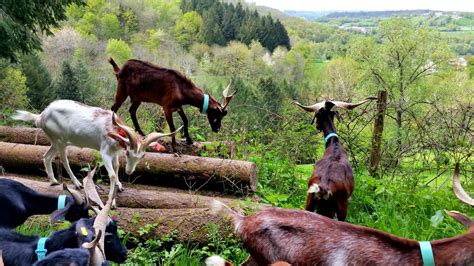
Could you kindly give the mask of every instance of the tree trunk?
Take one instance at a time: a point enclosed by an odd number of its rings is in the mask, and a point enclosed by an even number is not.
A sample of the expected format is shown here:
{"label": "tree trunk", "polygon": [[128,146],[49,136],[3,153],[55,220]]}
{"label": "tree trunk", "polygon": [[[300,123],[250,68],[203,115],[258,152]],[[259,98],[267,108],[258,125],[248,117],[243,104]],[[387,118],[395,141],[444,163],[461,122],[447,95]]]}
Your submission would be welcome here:
{"label": "tree trunk", "polygon": [[[195,142],[191,145],[188,145],[184,139],[176,139],[177,143],[177,149],[180,154],[184,154],[198,156],[204,155],[221,158],[228,158],[235,159],[237,152],[235,143],[232,141],[206,142]],[[50,141],[46,135],[41,129],[25,127],[16,127],[0,126],[0,141],[25,144],[44,145],[50,145]],[[159,143],[165,147],[167,151],[171,151],[171,139],[167,138],[163,138],[158,140]],[[152,148],[147,151],[153,152]]]}
{"label": "tree trunk", "polygon": [[[212,242],[215,235],[210,234],[215,230],[209,230],[211,224],[218,225],[218,230],[216,233],[221,236],[226,236],[232,233],[233,226],[229,222],[230,220],[211,214],[208,208],[186,209],[148,209],[126,208],[118,208],[111,212],[111,216],[116,218],[119,222],[119,227],[125,231],[126,233],[143,240],[150,239],[159,239],[164,236],[174,235],[173,239],[179,242],[192,242],[204,244]],[[39,223],[43,224],[49,222],[49,217],[43,215],[30,217],[26,223]],[[140,234],[138,229],[142,229]]]}
{"label": "tree trunk", "polygon": [[[117,193],[116,199],[118,207],[135,208],[166,209],[204,208],[209,207],[212,200],[216,199],[236,209],[240,209],[240,201],[236,199],[212,196],[213,197],[187,193],[182,191],[169,189],[146,186],[142,185],[128,184],[123,192]],[[0,177],[3,178],[14,180],[19,182],[39,192],[43,193],[59,195],[60,194],[69,194],[62,189],[62,186],[52,186],[43,179],[45,181],[34,180],[27,176],[13,176],[9,175]],[[107,199],[109,186],[101,186],[102,190],[98,190],[104,204]]]}
{"label": "tree trunk", "polygon": [[[178,157],[172,154],[150,153],[146,153],[145,157],[139,163],[136,168],[136,174],[129,177],[127,181],[133,180],[133,183],[156,183],[160,184],[183,187],[190,189],[199,189],[203,187],[224,190],[229,190],[241,192],[247,190],[256,191],[258,179],[256,166],[254,163],[234,160],[200,157],[184,155]],[[0,163],[8,172],[10,168],[18,170],[35,169],[39,170],[43,168],[43,156],[49,147],[43,146],[10,143],[0,142]],[[90,149],[71,146],[68,149],[68,156],[71,167],[84,167],[96,161],[96,151]],[[121,166],[124,166],[125,158],[121,155],[120,160]]]}
{"label": "tree trunk", "polygon": [[379,91],[378,95],[377,104],[377,114],[375,120],[373,133],[372,140],[372,147],[369,164],[369,171],[371,176],[375,176],[377,172],[380,163],[381,157],[381,144],[384,126],[384,121],[385,113],[387,105],[387,91]]}

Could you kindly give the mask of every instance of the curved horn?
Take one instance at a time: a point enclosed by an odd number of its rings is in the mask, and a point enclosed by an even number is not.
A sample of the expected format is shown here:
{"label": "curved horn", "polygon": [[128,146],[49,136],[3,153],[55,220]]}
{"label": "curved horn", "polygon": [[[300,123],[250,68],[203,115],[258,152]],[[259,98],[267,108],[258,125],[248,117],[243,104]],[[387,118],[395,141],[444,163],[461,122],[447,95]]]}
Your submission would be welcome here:
{"label": "curved horn", "polygon": [[[112,193],[112,197],[109,197],[106,204],[102,210],[98,213],[95,219],[93,226],[96,232],[96,234],[101,230],[106,233],[106,227],[109,221],[108,213],[111,208],[113,200],[115,197],[117,191],[117,187],[114,182],[111,185]],[[105,234],[103,234],[100,239],[98,246],[99,249],[103,251],[104,250]]]}
{"label": "curved horn", "polygon": [[453,176],[453,189],[455,194],[458,198],[460,200],[465,203],[469,205],[474,206],[474,199],[470,197],[461,185],[459,175],[459,163],[455,163],[455,168]]}
{"label": "curved horn", "polygon": [[225,110],[228,105],[230,102],[232,98],[237,92],[237,90],[233,93],[230,96],[229,94],[229,90],[231,86],[232,82],[232,80],[230,80],[227,86],[223,91],[224,101],[223,105],[222,110]]}
{"label": "curved horn", "polygon": [[93,202],[102,208],[104,207],[104,205],[98,194],[96,187],[93,180],[93,177],[96,171],[97,167],[97,165],[96,165],[93,170],[91,170],[83,181],[84,185],[84,191],[86,195],[86,198]]}
{"label": "curved horn", "polygon": [[75,200],[75,204],[80,205],[84,203],[84,200],[80,192],[76,190],[72,189],[71,189],[65,184],[63,184],[63,190],[67,190],[71,195],[74,199]]}
{"label": "curved horn", "polygon": [[294,100],[292,103],[295,104],[304,110],[308,112],[318,112],[320,109],[324,107],[325,103],[325,101],[319,102],[313,105],[309,106],[305,106]]}
{"label": "curved horn", "polygon": [[82,244],[82,247],[88,249],[91,255],[90,261],[91,265],[103,265],[103,262],[107,261],[106,260],[106,258],[105,253],[103,249],[101,249],[99,244],[103,234],[103,230],[99,230],[96,234],[96,236],[91,242],[87,242]]}
{"label": "curved horn", "polygon": [[116,114],[114,112],[112,115],[112,119],[113,125],[117,126],[122,129],[123,129],[127,136],[130,143],[130,145],[133,150],[137,150],[138,148],[135,131],[131,128],[125,125],[119,124],[116,118]]}
{"label": "curved horn", "polygon": [[154,132],[147,135],[140,147],[141,152],[142,151],[145,151],[146,147],[151,143],[156,140],[163,137],[169,136],[173,136],[183,128],[183,125],[173,132],[164,134],[165,133],[160,133]]}
{"label": "curved horn", "polygon": [[335,107],[341,107],[339,108],[349,109],[349,110],[359,106],[369,101],[377,99],[377,97],[373,96],[368,96],[370,97],[366,97],[365,99],[358,103],[350,103],[339,101],[329,101],[333,103]]}

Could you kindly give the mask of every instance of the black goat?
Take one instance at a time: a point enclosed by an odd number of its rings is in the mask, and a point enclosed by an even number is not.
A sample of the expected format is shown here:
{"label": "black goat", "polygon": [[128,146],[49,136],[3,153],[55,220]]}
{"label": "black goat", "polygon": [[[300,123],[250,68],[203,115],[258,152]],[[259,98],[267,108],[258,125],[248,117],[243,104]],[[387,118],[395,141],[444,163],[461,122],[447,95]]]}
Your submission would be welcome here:
{"label": "black goat", "polygon": [[52,214],[51,220],[54,222],[63,219],[72,222],[79,220],[81,218],[89,218],[88,210],[89,210],[88,202],[77,191],[68,189],[72,196],[66,196],[63,208],[58,209],[58,202],[59,196],[41,193],[35,191],[16,181],[7,179],[0,179],[0,227],[9,228],[14,228],[24,223],[28,217],[33,215]]}
{"label": "black goat", "polygon": [[[0,248],[3,252],[3,260],[6,265],[31,265],[39,260],[36,252],[40,238],[37,236],[25,236],[8,229],[0,229]],[[52,233],[46,241],[44,247],[47,251],[46,255],[59,250],[80,248],[83,243],[87,243],[93,241],[96,237],[95,231],[93,225],[96,217],[91,218],[83,218],[72,224],[69,228]],[[119,239],[117,232],[117,225],[115,221],[109,219],[105,232],[105,255],[108,260],[119,263],[123,263],[127,258],[126,249]]]}

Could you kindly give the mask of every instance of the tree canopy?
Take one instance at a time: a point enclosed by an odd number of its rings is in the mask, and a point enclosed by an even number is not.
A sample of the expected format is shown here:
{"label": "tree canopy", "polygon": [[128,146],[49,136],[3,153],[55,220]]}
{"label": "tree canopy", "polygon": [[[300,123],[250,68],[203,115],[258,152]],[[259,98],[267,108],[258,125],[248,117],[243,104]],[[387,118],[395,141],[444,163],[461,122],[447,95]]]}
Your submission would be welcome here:
{"label": "tree canopy", "polygon": [[50,29],[59,25],[59,21],[66,19],[66,8],[70,3],[83,4],[84,0],[67,0],[45,1],[40,0],[26,1],[2,1],[0,12],[0,40],[0,57],[10,59],[16,61],[17,57],[15,53],[18,52],[28,53],[34,50],[41,50],[41,44],[39,36],[40,33],[52,34]]}

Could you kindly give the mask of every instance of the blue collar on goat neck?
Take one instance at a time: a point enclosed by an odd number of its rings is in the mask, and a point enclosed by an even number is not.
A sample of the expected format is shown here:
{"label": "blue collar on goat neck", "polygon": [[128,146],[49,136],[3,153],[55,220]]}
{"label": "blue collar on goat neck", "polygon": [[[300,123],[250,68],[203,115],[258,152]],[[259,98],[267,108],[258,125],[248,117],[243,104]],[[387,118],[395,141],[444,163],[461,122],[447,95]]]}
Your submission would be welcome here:
{"label": "blue collar on goat neck", "polygon": [[419,242],[420,246],[420,249],[424,266],[435,266],[432,248],[430,242],[428,241],[421,241]]}
{"label": "blue collar on goat neck", "polygon": [[324,142],[324,144],[325,148],[328,141],[331,137],[335,137],[339,138],[339,137],[336,133],[332,132],[330,133],[325,137]]}
{"label": "blue collar on goat neck", "polygon": [[47,239],[49,238],[45,237],[44,237],[39,239],[35,252],[37,255],[38,261],[39,261],[45,258],[47,251],[47,249],[45,249],[45,244]]}
{"label": "blue collar on goat neck", "polygon": [[66,200],[67,196],[65,195],[59,195],[58,199],[58,203],[57,208],[59,210],[65,208]]}
{"label": "blue collar on goat neck", "polygon": [[203,106],[201,112],[201,114],[205,114],[207,111],[209,104],[209,96],[208,94],[204,94],[204,99]]}

